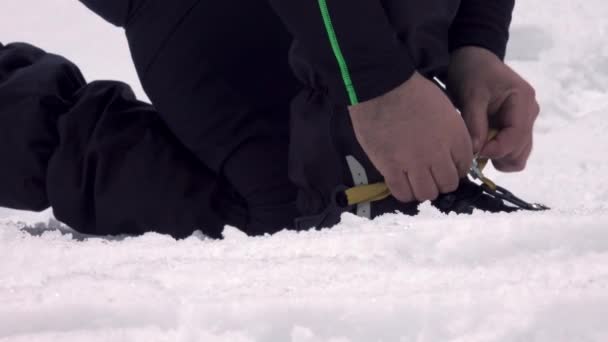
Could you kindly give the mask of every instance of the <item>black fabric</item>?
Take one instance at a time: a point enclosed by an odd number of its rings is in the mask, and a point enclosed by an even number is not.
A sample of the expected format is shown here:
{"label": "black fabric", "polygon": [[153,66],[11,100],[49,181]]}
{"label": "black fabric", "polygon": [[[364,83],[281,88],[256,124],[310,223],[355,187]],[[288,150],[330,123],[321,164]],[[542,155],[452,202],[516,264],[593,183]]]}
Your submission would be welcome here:
{"label": "black fabric", "polygon": [[504,59],[509,35],[509,29],[515,4],[515,0],[460,0],[462,1],[458,14],[450,28],[449,37],[450,52],[464,46],[477,46],[485,48],[493,52],[502,59]]}
{"label": "black fabric", "polygon": [[[214,1],[173,1],[148,1],[136,14],[125,29],[135,64],[146,92],[169,126],[188,148],[214,171],[221,171],[226,161],[242,144],[253,143],[265,144],[269,141],[285,140],[287,136],[289,102],[300,88],[289,67],[287,59],[291,38],[270,8],[263,3],[237,0]],[[272,161],[277,156],[267,154],[261,148],[259,153],[238,164],[242,167],[252,167],[252,161]],[[107,0],[108,5],[117,1]],[[259,162],[259,166],[271,164]]]}
{"label": "black fabric", "polygon": [[86,84],[78,69],[64,58],[50,54],[27,44],[11,44],[0,49],[0,182],[0,206],[30,210],[42,210],[52,205],[56,217],[80,232],[98,235],[137,234],[152,231],[169,234],[175,237],[186,237],[198,228],[210,237],[219,237],[225,224],[232,224],[247,231],[247,211],[231,194],[228,186],[183,146],[168,129],[152,106],[136,100],[129,87],[119,82],[96,82]]}
{"label": "black fabric", "polygon": [[109,20],[115,22],[108,13],[128,13],[128,17],[122,20],[135,65],[145,91],[174,135],[210,169],[226,178],[246,200],[254,221],[260,222],[258,230],[264,233],[268,228],[263,222],[272,216],[287,225],[297,213],[295,202],[296,190],[287,177],[287,148],[289,136],[289,103],[300,87],[289,67],[288,58],[291,37],[267,3],[232,0],[217,2],[186,0],[172,2],[147,0],[141,1],[107,0],[102,2],[83,0],[85,4]]}
{"label": "black fabric", "polygon": [[46,184],[48,162],[60,142],[58,133],[54,127],[60,114],[67,112],[71,106],[72,95],[83,85],[84,80],[76,68],[60,57],[47,54],[40,50],[21,44],[0,46],[0,162],[0,205],[17,209],[32,210],[43,210],[49,206]]}
{"label": "black fabric", "polygon": [[[435,70],[449,58],[447,46],[452,50],[468,45],[480,46],[489,49],[500,57],[504,57],[514,0],[438,0],[416,1],[386,0],[331,0],[326,3],[343,54],[347,62],[354,87],[361,102],[385,93],[408,79],[415,70],[422,71]],[[198,0],[183,0],[172,2],[153,0],[80,0],[114,24],[127,26],[127,31],[147,31],[147,37],[137,37],[133,45],[136,61],[146,69],[150,62],[149,50],[168,43],[168,32],[185,30],[175,25],[187,27],[192,20],[197,20],[202,38],[192,37],[192,47],[177,53],[187,60],[186,54],[217,46],[206,54],[217,50],[230,63],[234,55],[228,52],[238,47],[237,55],[243,58],[255,58],[256,52],[251,56],[241,54],[272,49],[273,43],[288,44],[288,40],[275,39],[284,29],[277,25],[277,19],[269,15],[265,3],[240,0],[232,0],[217,2],[202,2]],[[294,53],[296,64],[314,70],[319,88],[328,92],[333,104],[351,105],[334,52],[330,44],[318,1],[302,0],[268,0],[295,38]],[[233,85],[217,84],[227,97]],[[200,65],[209,59],[206,55],[202,62],[187,61],[184,66]],[[261,56],[272,65],[275,61],[270,53]],[[245,110],[236,100],[232,110],[238,112]],[[269,29],[262,36],[259,25]],[[180,32],[175,32],[175,40],[179,41]]]}
{"label": "black fabric", "polygon": [[[352,156],[361,163],[366,171],[369,183],[381,182],[383,178],[367,157],[354,136],[346,105],[341,101],[336,102],[331,90],[327,91],[323,67],[315,67],[315,59],[305,55],[313,49],[297,40],[292,57],[292,64],[298,76],[307,86],[295,100],[292,105],[290,177],[298,187],[298,206],[305,218],[298,220],[298,227],[303,228],[320,224],[328,227],[338,222],[341,213],[347,211],[353,212],[356,208],[343,208],[335,204],[336,191],[353,186],[353,177],[346,161],[346,156]],[[449,64],[449,47],[447,39],[454,20],[460,23],[468,17],[466,10],[470,4],[465,1],[430,0],[423,2],[391,1],[382,2],[395,36],[409,52],[410,59],[418,70],[429,78],[442,75]],[[376,21],[358,25],[365,32],[353,31],[361,34],[352,36],[347,33],[354,23],[339,19],[337,26],[343,23],[342,36],[346,37],[346,55],[352,39],[352,58],[356,59],[361,54],[372,53],[377,50],[363,51],[356,44],[368,44],[357,39],[373,39],[373,34],[366,36],[366,29]],[[417,203],[401,204],[393,196],[371,205],[371,217],[396,211],[411,215],[417,214]],[[484,16],[502,16],[510,18],[509,8],[477,3],[477,23],[484,21]],[[459,193],[455,194],[458,204],[471,204],[470,188],[464,180]],[[339,17],[358,14],[344,14],[348,7],[345,1],[329,1]],[[496,46],[506,45],[506,39],[497,36]],[[455,205],[443,211],[455,213],[459,209]],[[508,26],[508,19],[492,27]],[[287,10],[291,9],[292,3],[281,5]],[[473,42],[478,36],[472,33],[469,41]],[[364,3],[373,7],[372,0]],[[385,62],[380,57],[377,62],[381,64]],[[460,27],[471,27],[463,23]],[[307,19],[301,18],[302,23]],[[390,67],[390,63],[384,65]]]}
{"label": "black fabric", "polygon": [[98,13],[109,22],[117,26],[123,26],[127,25],[130,18],[148,1],[146,0],[113,1],[112,2],[105,0],[88,0],[82,1],[88,8]]}
{"label": "black fabric", "polygon": [[[327,4],[340,47],[349,67],[353,84],[360,102],[370,99],[385,93],[407,80],[415,70],[426,73],[446,63],[449,58],[448,49],[448,36],[453,49],[466,45],[475,45],[487,48],[502,57],[507,41],[505,34],[508,30],[514,0],[437,0],[415,1],[389,0],[326,0]],[[295,38],[294,57],[298,66],[314,70],[318,88],[326,89],[333,103],[344,105],[351,104],[322,20],[318,1],[300,0],[285,1],[279,0],[269,0]]]}
{"label": "black fabric", "polygon": [[432,202],[432,205],[445,214],[453,213],[460,214],[471,214],[476,210],[480,210],[492,213],[497,213],[504,212],[508,213],[517,211],[518,209],[512,206],[505,204],[502,200],[485,193],[483,186],[472,182],[469,178],[461,179],[458,189],[452,193],[440,195],[437,199]]}
{"label": "black fabric", "polygon": [[[403,44],[398,38],[395,29],[391,24],[382,2],[378,0],[329,0],[327,3],[333,26],[341,49],[348,66],[353,83],[360,101],[366,100],[383,94],[407,80],[415,70],[416,64],[410,56],[408,46]],[[334,103],[346,105],[351,103],[323,21],[318,1],[300,0],[285,1],[279,0],[269,0],[295,38],[294,60],[311,67],[317,75],[319,83],[317,87],[326,89]]]}
{"label": "black fabric", "polygon": [[[317,214],[332,203],[335,189],[353,184],[344,157],[354,155],[369,171],[370,183],[381,179],[354,138],[346,107],[349,101],[334,53],[327,37],[318,2],[305,0],[257,2],[238,0],[215,1],[185,0],[171,2],[156,0],[80,0],[110,22],[124,28],[139,76],[155,108],[137,101],[126,85],[99,81],[86,86],[76,67],[67,61],[24,44],[4,47],[1,115],[5,147],[0,150],[14,166],[2,170],[1,205],[38,210],[51,205],[60,219],[83,232],[96,234],[137,233],[153,230],[184,237],[197,227],[216,237],[225,223],[231,223],[251,234],[271,233],[290,225],[301,209],[305,214]],[[424,2],[328,0],[330,14],[360,102],[382,94],[406,80],[415,69],[430,77],[441,73],[449,61],[449,51],[463,44],[485,46],[500,55],[504,49],[511,7],[463,0],[429,0]],[[416,204],[403,205],[392,198],[374,205],[372,216],[396,210],[415,214]],[[301,88],[290,70],[287,55],[291,45],[290,62],[305,89],[293,103],[290,129],[288,113],[290,100]],[[299,209],[295,207],[296,185]],[[12,133],[8,127],[20,127]],[[27,154],[19,158],[15,151]]]}
{"label": "black fabric", "polygon": [[[91,0],[81,0],[110,21],[123,23],[136,66],[145,90],[174,134],[211,169],[226,176],[248,203],[270,217],[285,213],[277,203],[285,203],[294,198],[296,191],[285,177],[288,163],[291,179],[298,188],[298,208],[305,215],[319,214],[332,203],[335,189],[353,184],[344,157],[354,154],[370,172],[370,182],[382,180],[354,138],[345,106],[350,103],[335,55],[328,38],[318,1],[268,1],[272,8],[265,3],[237,0],[214,2],[191,0],[168,2],[149,0],[137,3],[121,0],[105,0],[101,9]],[[340,46],[346,59],[359,102],[378,96],[404,82],[416,70],[429,77],[441,75],[448,65],[450,50],[465,44],[483,46],[500,55],[504,49],[512,7],[504,0],[492,4],[468,0],[430,0],[422,2],[389,0],[364,0],[360,1],[330,0],[327,4]],[[414,214],[417,204],[404,205],[391,198],[373,206],[374,215],[397,210]],[[290,64],[305,88],[292,104],[291,127],[287,128],[287,103],[299,87],[288,70],[286,55],[291,44]],[[109,13],[127,13],[128,17],[117,21]],[[291,131],[289,162],[284,146]],[[289,206],[287,218],[298,211]]]}
{"label": "black fabric", "polygon": [[[340,221],[340,215],[345,212],[355,213],[355,208],[342,206],[337,201],[336,196],[342,191],[355,185],[352,173],[347,163],[347,157],[353,157],[363,166],[369,184],[382,182],[383,178],[366,155],[356,139],[346,107],[333,105],[323,94],[310,91],[301,93],[293,102],[290,153],[290,177],[298,187],[298,207],[302,215],[295,226],[300,229],[331,227]],[[418,211],[418,203],[401,203],[392,196],[384,200],[372,204],[370,216],[375,217],[388,213],[399,212],[409,215],[416,215]]]}

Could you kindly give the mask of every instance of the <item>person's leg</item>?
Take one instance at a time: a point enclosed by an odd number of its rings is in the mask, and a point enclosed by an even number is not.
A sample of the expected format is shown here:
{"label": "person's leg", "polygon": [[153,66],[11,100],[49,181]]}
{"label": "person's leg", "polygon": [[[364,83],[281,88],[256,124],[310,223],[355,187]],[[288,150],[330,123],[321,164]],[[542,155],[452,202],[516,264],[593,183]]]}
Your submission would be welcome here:
{"label": "person's leg", "polygon": [[98,235],[137,234],[153,231],[184,237],[199,229],[210,237],[220,237],[224,224],[230,224],[243,227],[244,219],[239,218],[238,203],[229,201],[228,188],[174,137],[151,105],[137,101],[127,85],[117,82],[96,82],[86,84],[77,67],[65,59],[26,44],[12,44],[5,47],[0,46],[0,161],[0,206],[29,210],[43,210],[52,205],[56,217],[79,232]]}
{"label": "person's leg", "polygon": [[342,214],[348,212],[367,218],[373,218],[386,213],[399,212],[415,216],[418,212],[418,203],[400,203],[392,196],[373,203],[363,203],[359,205],[350,205],[341,197],[346,189],[356,186],[378,183],[383,181],[383,177],[373,165],[359,144],[355,137],[349,115],[346,107],[331,105],[323,92],[316,91],[315,85],[311,84],[309,89],[302,92],[293,102],[291,117],[290,176],[298,188],[297,204],[302,215],[297,221],[296,228],[301,229],[330,227],[338,223]]}
{"label": "person's leg", "polygon": [[291,38],[266,2],[241,0],[211,1],[190,0],[177,2],[159,1],[144,1],[125,26],[134,61],[144,88],[151,100],[175,135],[203,162],[213,171],[228,179],[247,202],[250,215],[247,229],[251,233],[270,233],[292,226],[294,217],[298,215],[295,204],[296,190],[287,177],[287,160],[289,133],[289,102],[299,88],[288,65],[288,54]]}
{"label": "person's leg", "polygon": [[[295,42],[291,57],[295,71],[306,88],[296,99],[293,104],[291,134],[291,150],[290,173],[292,181],[299,187],[298,204],[305,217],[298,221],[298,229],[313,226],[331,226],[338,222],[342,213],[347,211],[370,218],[386,213],[398,211],[410,215],[416,215],[418,203],[400,203],[393,197],[389,196],[387,187],[380,186],[369,191],[380,200],[349,206],[342,190],[365,184],[382,183],[384,179],[360,146],[354,134],[347,107],[334,105],[329,99],[321,72],[308,60],[306,52]],[[459,8],[459,1],[432,0],[421,2],[390,0],[382,0],[383,7],[396,35],[407,49],[417,71],[430,79],[439,78],[445,73],[450,59],[448,37],[451,24]],[[492,212],[508,212],[514,210],[504,205],[499,199],[486,195],[481,187],[464,178],[455,192],[441,195],[432,204],[442,212],[470,213],[475,208]],[[378,187],[382,192],[374,194]],[[336,61],[336,72],[340,72]]]}

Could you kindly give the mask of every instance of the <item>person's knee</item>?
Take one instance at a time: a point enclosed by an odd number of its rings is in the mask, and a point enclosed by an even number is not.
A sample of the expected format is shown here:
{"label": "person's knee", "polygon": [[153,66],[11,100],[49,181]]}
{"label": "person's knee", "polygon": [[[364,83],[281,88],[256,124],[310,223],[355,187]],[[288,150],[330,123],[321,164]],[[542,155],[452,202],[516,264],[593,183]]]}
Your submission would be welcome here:
{"label": "person's knee", "polygon": [[110,23],[116,26],[122,27],[126,26],[131,19],[144,4],[148,0],[80,0],[84,5]]}

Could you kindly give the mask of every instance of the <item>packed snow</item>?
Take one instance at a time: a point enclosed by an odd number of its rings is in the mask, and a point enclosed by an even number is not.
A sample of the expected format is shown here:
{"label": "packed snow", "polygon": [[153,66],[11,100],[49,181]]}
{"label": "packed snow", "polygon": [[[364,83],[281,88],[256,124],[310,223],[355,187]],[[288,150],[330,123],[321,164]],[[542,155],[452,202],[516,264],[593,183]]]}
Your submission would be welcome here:
{"label": "packed snow", "polygon": [[[426,204],[418,217],[387,215],[372,222],[348,214],[335,229],[300,233],[282,232],[273,236],[250,238],[227,226],[224,241],[209,240],[197,234],[180,242],[154,233],[134,238],[89,238],[70,232],[58,223],[35,224],[49,221],[50,213],[35,214],[0,209],[0,341],[291,341],[295,342],[404,341],[608,341],[608,88],[608,4],[603,0],[518,0],[507,62],[534,83],[543,109],[537,128],[535,152],[526,171],[518,175],[489,172],[496,181],[525,198],[547,204],[554,209],[543,213],[490,214],[476,213],[471,216],[443,216]],[[89,79],[119,79],[131,83],[142,98],[146,98],[137,81],[121,31],[102,22],[74,0],[3,0],[0,15],[0,38],[3,42],[26,41],[66,56],[78,64]]]}

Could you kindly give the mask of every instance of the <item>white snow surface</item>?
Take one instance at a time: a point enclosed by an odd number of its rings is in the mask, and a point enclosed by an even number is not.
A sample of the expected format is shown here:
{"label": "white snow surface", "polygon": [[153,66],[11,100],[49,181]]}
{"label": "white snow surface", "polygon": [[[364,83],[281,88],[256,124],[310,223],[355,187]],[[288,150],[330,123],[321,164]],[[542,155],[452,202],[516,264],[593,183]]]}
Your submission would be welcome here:
{"label": "white snow surface", "polygon": [[[372,222],[348,214],[335,229],[300,233],[284,232],[271,236],[250,239],[235,229],[226,228],[224,241],[211,241],[198,235],[179,241],[156,234],[124,239],[94,238],[82,240],[50,229],[37,236],[19,228],[49,218],[51,213],[35,214],[0,209],[0,341],[291,341],[295,342],[408,341],[608,341],[608,117],[608,3],[604,0],[518,0],[507,61],[535,85],[543,111],[538,123],[535,152],[526,171],[518,175],[490,173],[498,182],[525,198],[545,203],[554,208],[551,212],[461,216],[442,216],[426,204],[418,217],[387,215]],[[121,31],[94,17],[75,0],[3,0],[0,13],[0,38],[4,41],[26,41],[67,56],[78,64],[89,79],[118,79],[130,83],[144,99]]]}

